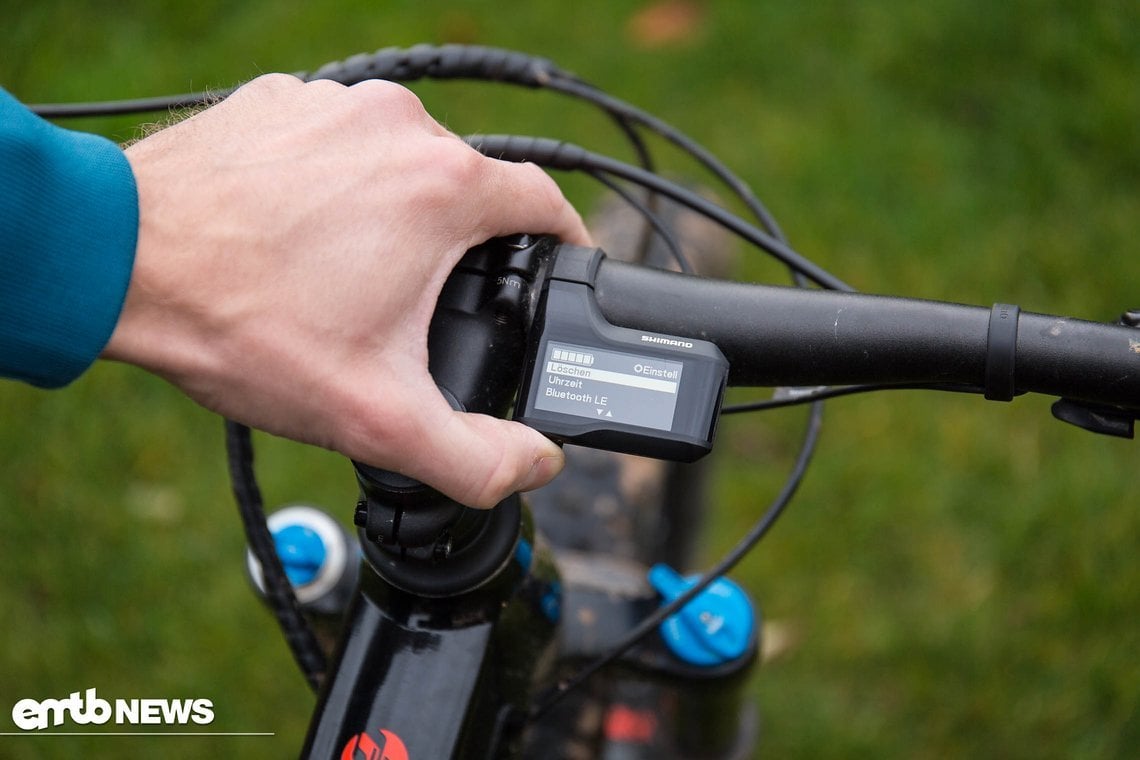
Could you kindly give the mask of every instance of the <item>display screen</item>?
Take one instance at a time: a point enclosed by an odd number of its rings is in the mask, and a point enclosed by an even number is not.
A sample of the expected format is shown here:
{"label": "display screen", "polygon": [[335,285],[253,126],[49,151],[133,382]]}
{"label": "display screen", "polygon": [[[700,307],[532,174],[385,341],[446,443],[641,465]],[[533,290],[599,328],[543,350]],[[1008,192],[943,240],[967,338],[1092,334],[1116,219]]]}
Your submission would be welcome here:
{"label": "display screen", "polygon": [[592,348],[551,341],[547,346],[543,369],[535,398],[535,408],[546,411],[666,431],[672,428],[683,366],[680,362],[629,353]]}

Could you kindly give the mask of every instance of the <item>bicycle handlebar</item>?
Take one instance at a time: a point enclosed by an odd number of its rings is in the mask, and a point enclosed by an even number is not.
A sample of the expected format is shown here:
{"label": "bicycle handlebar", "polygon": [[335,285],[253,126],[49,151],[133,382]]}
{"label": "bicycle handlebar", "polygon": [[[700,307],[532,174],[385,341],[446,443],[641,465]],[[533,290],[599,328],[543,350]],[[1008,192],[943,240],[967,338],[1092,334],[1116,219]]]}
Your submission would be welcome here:
{"label": "bicycle handlebar", "polygon": [[[959,384],[991,391],[993,368],[1006,360],[998,340],[990,338],[992,310],[981,307],[903,298],[711,280],[604,259],[597,272],[595,291],[600,312],[614,325],[713,341],[730,361],[729,385],[743,386],[804,386],[873,383],[898,384]],[[1033,392],[1128,408],[1140,408],[1140,332],[1131,327],[1014,311],[1010,350],[1011,393]]]}

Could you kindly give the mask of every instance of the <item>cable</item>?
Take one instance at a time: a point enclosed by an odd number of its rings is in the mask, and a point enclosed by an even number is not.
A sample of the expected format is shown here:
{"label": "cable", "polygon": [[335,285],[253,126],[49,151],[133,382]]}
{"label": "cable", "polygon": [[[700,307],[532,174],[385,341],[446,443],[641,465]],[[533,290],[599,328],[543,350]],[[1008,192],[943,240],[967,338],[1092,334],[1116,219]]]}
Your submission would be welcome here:
{"label": "cable", "polygon": [[726,227],[765,251],[791,269],[799,273],[824,288],[848,292],[853,292],[854,288],[797,252],[781,239],[772,236],[695,193],[657,175],[647,173],[639,168],[607,157],[590,154],[598,160],[596,168],[652,189],[684,204]]}
{"label": "cable", "polygon": [[[770,235],[770,239],[739,228],[726,217],[732,216],[711,204],[697,203],[661,186],[662,181],[654,175],[651,179],[626,171],[612,171],[613,166],[597,167],[667,195],[731,229],[781,260],[792,270],[796,284],[804,287],[804,275],[827,287],[850,291],[851,287],[820,269],[801,266],[805,261],[787,246],[787,241],[775,220],[747,186],[698,144],[654,117],[642,113],[583,84],[553,80],[547,86],[577,95],[645,125],[673,142],[701,162],[732,189],[750,209]],[[815,400],[813,404],[808,426],[795,465],[782,490],[765,514],[743,541],[686,593],[640,623],[608,654],[586,666],[577,674],[554,689],[531,710],[530,719],[537,720],[555,706],[565,695],[584,684],[591,676],[619,657],[705,589],[718,577],[736,564],[767,533],[789,503],[803,477],[817,444],[822,421],[822,400]]]}
{"label": "cable", "polygon": [[[729,187],[750,209],[768,232],[777,237],[783,237],[774,218],[752,192],[750,188],[699,143],[655,116],[608,94],[561,69],[547,59],[515,51],[482,46],[460,45],[433,46],[424,44],[405,48],[389,47],[323,65],[313,72],[295,74],[304,80],[329,79],[347,84],[378,78],[407,82],[422,78],[451,79],[467,78],[548,89],[589,102],[610,114],[630,140],[643,166],[652,171],[652,162],[647,149],[632,124],[640,124],[668,140],[697,160]],[[56,118],[117,115],[197,106],[229,95],[232,89],[146,98],[88,103],[39,104],[30,107],[41,116]]]}
{"label": "cable", "polygon": [[[688,152],[734,190],[756,216],[771,237],[740,228],[746,223],[711,204],[697,203],[677,191],[685,188],[668,188],[661,186],[665,181],[655,176],[648,178],[612,165],[592,167],[597,171],[606,171],[662,193],[722,224],[787,264],[797,285],[803,287],[805,276],[826,287],[849,291],[855,290],[809,261],[810,267],[802,266],[806,261],[792,250],[775,220],[746,185],[725,168],[701,146],[657,119],[580,84],[564,83],[561,89],[593,101],[646,125]],[[822,422],[823,401],[814,400],[808,426],[793,469],[782,490],[761,519],[738,546],[686,593],[644,620],[624,637],[608,654],[587,665],[572,678],[560,684],[540,700],[529,716],[531,720],[538,720],[551,709],[567,694],[583,685],[592,675],[614,661],[652,632],[671,615],[676,613],[749,552],[768,531],[783,512],[801,482],[816,447]],[[558,90],[560,83],[555,79],[547,85]]]}
{"label": "cable", "polygon": [[[520,52],[483,46],[461,45],[436,46],[423,44],[405,48],[389,47],[323,65],[314,72],[299,72],[293,75],[306,81],[329,80],[348,85],[371,79],[411,82],[422,78],[443,79],[471,79],[520,85],[534,88],[543,87],[556,78],[566,88],[581,80],[559,69],[549,60]],[[37,104],[29,106],[33,112],[45,118],[67,118],[122,115],[201,106],[228,97],[236,88],[146,98],[80,103]],[[618,108],[603,108],[629,142],[640,164],[646,171],[653,172],[655,165],[646,143],[627,114]],[[639,247],[643,253],[648,246],[649,227],[645,227]],[[648,190],[645,204],[652,210],[655,206],[655,194]],[[569,90],[555,89],[567,95]]]}
{"label": "cable", "polygon": [[232,486],[248,544],[261,566],[266,600],[278,623],[294,658],[311,688],[317,692],[327,668],[324,654],[311,628],[301,612],[295,594],[282,565],[266,522],[262,499],[253,468],[253,454],[250,428],[227,419],[225,423],[228,466]]}
{"label": "cable", "polygon": [[[669,141],[701,163],[740,198],[770,234],[779,238],[783,236],[773,216],[755,196],[749,187],[700,144],[662,120],[583,81],[545,59],[516,51],[482,46],[458,45],[416,45],[406,49],[390,47],[323,65],[314,72],[295,74],[304,80],[329,79],[347,84],[378,78],[407,82],[422,78],[449,79],[467,78],[548,89],[583,100],[607,112],[629,139],[642,166],[652,172],[653,164],[649,151],[632,124],[640,124]],[[225,89],[157,97],[85,103],[36,104],[30,107],[36,114],[51,118],[116,115],[194,107],[228,96],[234,90]]]}
{"label": "cable", "polygon": [[667,619],[678,612],[716,580],[737,565],[744,556],[749,553],[771,528],[790,502],[802,481],[816,447],[821,429],[823,407],[822,402],[813,402],[805,435],[792,470],[782,489],[761,518],[728,554],[702,576],[696,584],[674,600],[645,618],[605,655],[585,666],[572,677],[553,687],[541,698],[528,716],[530,720],[540,719],[568,693],[580,687],[599,670],[615,661],[644,638],[652,633]]}
{"label": "cable", "polygon": [[[552,166],[584,170],[614,190],[643,214],[686,270],[679,246],[652,209],[657,192],[663,194],[719,223],[786,264],[801,287],[806,277],[824,287],[849,291],[853,288],[792,250],[772,215],[747,186],[702,146],[668,124],[561,71],[550,62],[520,53],[468,46],[416,46],[406,51],[390,48],[323,67],[313,74],[301,74],[304,79],[330,78],[347,83],[380,77],[406,81],[423,76],[438,78],[466,77],[548,88],[590,102],[608,113],[632,142],[642,169],[551,140],[538,143],[558,159],[564,151],[581,157],[581,167]],[[301,613],[272,544],[252,468],[252,450],[248,428],[227,421],[227,446],[234,489],[249,541],[264,568],[267,596],[295,657],[311,685],[317,685],[324,670],[324,658]],[[767,533],[795,493],[815,449],[822,420],[822,398],[860,391],[853,388],[821,391],[809,398],[763,402],[767,407],[812,402],[808,425],[795,465],[780,493],[744,540],[689,591],[639,624],[612,653],[592,664],[557,689],[530,714],[537,719],[565,695],[638,642],[740,560]],[[641,125],[676,145],[720,179],[755,215],[762,230],[686,189],[654,175],[652,158],[635,125]],[[32,107],[40,115],[54,117],[122,114],[194,106],[228,95],[232,90],[102,103],[41,105]],[[649,190],[648,204],[639,204],[606,175],[622,178]],[[523,138],[504,138],[512,149]],[[524,158],[543,164],[531,155]]]}
{"label": "cable", "polygon": [[692,274],[694,270],[682,251],[677,238],[654,211],[604,174],[587,170],[587,174],[608,188],[645,218],[649,225],[658,235],[669,250],[672,257],[677,263],[683,273]]}
{"label": "cable", "polygon": [[544,138],[513,135],[470,135],[464,139],[485,155],[516,162],[529,161],[548,168],[572,171],[594,170],[610,174],[658,192],[702,214],[767,252],[781,262],[825,288],[848,292],[855,291],[852,287],[795,251],[783,239],[775,237],[685,187],[629,164],[591,152],[575,144]]}
{"label": "cable", "polygon": [[200,106],[223,99],[232,93],[233,89],[224,89],[146,98],[80,103],[35,104],[27,107],[34,113],[45,118],[74,118],[133,114],[164,110],[175,110]]}
{"label": "cable", "polygon": [[[611,98],[571,77],[558,76],[559,72],[552,66],[538,84],[599,104],[616,118],[627,134],[636,134],[626,120],[642,124],[673,142],[704,165],[733,190],[757,217],[767,234],[699,197],[660,179],[649,170],[640,170],[610,159],[586,170],[600,180],[603,171],[639,184],[652,192],[660,192],[722,224],[790,266],[797,285],[804,286],[804,275],[826,287],[851,291],[850,286],[793,252],[772,216],[753,194],[749,188],[701,146],[658,119]],[[575,678],[565,682],[531,712],[531,718],[536,719],[553,707],[563,696],[585,682],[589,677],[628,650],[735,564],[765,535],[790,501],[803,477],[817,443],[822,419],[822,402],[814,401],[808,426],[794,467],[782,491],[747,537],[693,588],[636,627],[613,652],[583,669]],[[645,215],[647,219],[656,218],[651,213]]]}
{"label": "cable", "polygon": [[555,76],[545,83],[545,87],[586,100],[609,112],[620,114],[631,121],[642,125],[671,142],[694,158],[729,187],[757,218],[761,224],[772,236],[784,239],[784,235],[772,215],[753,193],[750,188],[706,149],[694,140],[662,120],[626,102],[605,93],[593,86],[574,78]]}
{"label": "cable", "polygon": [[916,383],[908,384],[881,384],[862,384],[842,386],[825,386],[806,390],[780,397],[752,402],[747,402],[722,408],[720,415],[769,410],[790,407],[845,396],[872,392],[896,390],[917,390],[953,392],[979,394],[984,393],[982,388],[965,385]]}

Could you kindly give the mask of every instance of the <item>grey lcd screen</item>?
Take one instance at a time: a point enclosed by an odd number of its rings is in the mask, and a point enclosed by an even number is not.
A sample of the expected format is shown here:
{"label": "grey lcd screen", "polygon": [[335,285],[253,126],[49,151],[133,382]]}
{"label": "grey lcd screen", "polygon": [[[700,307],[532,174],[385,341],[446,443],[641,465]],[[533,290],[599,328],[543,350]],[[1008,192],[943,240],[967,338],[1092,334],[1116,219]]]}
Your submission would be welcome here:
{"label": "grey lcd screen", "polygon": [[592,419],[668,431],[672,428],[683,365],[679,362],[634,354],[586,347],[552,341],[547,346],[540,381],[537,385],[535,407],[542,410]]}

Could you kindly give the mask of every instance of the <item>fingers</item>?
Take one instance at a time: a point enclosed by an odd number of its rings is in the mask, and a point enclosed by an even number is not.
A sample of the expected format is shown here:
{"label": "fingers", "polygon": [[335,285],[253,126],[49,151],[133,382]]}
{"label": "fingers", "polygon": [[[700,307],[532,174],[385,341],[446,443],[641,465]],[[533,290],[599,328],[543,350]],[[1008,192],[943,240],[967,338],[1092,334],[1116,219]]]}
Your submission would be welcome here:
{"label": "fingers", "polygon": [[507,162],[486,157],[483,169],[481,196],[485,201],[484,212],[486,238],[522,232],[552,234],[566,242],[582,245],[592,245],[591,240],[581,217],[564,197],[554,180],[535,164]]}
{"label": "fingers", "polygon": [[511,493],[532,490],[546,484],[560,472],[564,465],[564,457],[560,448],[542,435],[520,424],[482,415],[451,412],[452,424],[446,441],[434,461],[437,470],[424,478],[442,492],[469,506],[491,507]]}
{"label": "fingers", "polygon": [[564,457],[561,449],[541,434],[519,423],[493,418],[485,415],[457,412],[443,406],[439,413],[426,411],[415,428],[407,431],[411,438],[404,447],[405,457],[401,471],[428,484],[463,504],[474,507],[491,507],[512,493],[538,488],[552,480],[564,467]]}

